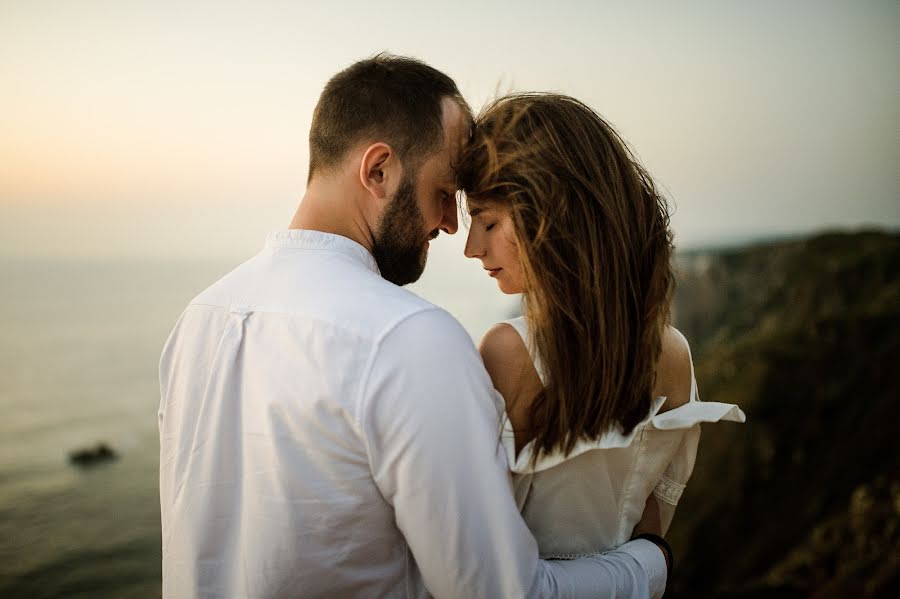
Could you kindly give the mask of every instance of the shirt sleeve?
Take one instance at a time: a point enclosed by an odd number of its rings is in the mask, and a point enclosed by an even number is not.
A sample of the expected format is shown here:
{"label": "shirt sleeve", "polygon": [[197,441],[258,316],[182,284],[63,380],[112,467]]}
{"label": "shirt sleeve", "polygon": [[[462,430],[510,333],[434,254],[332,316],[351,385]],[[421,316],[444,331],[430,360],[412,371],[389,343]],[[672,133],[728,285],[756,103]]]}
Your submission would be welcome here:
{"label": "shirt sleeve", "polygon": [[653,494],[659,501],[661,529],[662,535],[666,534],[672,522],[677,505],[694,468],[700,436],[700,426],[699,422],[684,432],[681,443],[673,456],[662,477],[654,489]]}
{"label": "shirt sleeve", "polygon": [[372,475],[384,499],[393,507],[398,528],[404,536],[427,589],[436,597],[661,597],[667,569],[661,550],[646,540],[633,541],[612,552],[599,556],[570,561],[540,561],[536,542],[516,508],[505,455],[500,442],[500,399],[467,332],[448,314],[438,308],[413,314],[392,328],[379,343],[372,358],[360,400],[358,418],[365,436]]}

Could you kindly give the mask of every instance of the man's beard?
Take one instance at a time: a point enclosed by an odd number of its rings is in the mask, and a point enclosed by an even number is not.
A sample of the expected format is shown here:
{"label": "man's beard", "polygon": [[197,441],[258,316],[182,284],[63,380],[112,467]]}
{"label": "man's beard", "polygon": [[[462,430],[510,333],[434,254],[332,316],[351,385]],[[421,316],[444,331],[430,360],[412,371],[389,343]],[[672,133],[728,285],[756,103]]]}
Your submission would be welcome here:
{"label": "man's beard", "polygon": [[404,176],[393,198],[387,207],[378,226],[373,242],[372,254],[383,278],[397,285],[401,286],[418,280],[424,269],[427,255],[424,217],[416,202],[416,192],[412,177]]}

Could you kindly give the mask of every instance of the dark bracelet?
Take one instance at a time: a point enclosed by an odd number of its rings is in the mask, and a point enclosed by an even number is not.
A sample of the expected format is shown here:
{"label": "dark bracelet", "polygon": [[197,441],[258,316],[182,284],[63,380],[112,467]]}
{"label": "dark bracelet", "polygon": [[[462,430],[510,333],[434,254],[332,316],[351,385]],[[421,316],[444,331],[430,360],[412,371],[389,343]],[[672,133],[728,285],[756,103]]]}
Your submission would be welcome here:
{"label": "dark bracelet", "polygon": [[644,539],[654,543],[662,549],[667,556],[667,560],[668,572],[667,579],[671,579],[671,575],[674,569],[674,555],[670,545],[660,536],[650,533],[642,533],[635,536],[632,540],[639,539]]}

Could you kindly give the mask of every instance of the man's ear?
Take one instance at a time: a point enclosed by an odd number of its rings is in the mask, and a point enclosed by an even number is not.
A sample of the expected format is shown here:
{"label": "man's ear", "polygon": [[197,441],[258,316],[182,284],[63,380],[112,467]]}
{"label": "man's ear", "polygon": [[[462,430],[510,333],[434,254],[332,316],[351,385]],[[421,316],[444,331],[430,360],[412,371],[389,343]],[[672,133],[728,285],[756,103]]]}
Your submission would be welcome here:
{"label": "man's ear", "polygon": [[369,146],[365,151],[361,160],[359,176],[361,184],[374,196],[379,199],[384,199],[392,195],[398,185],[401,173],[399,161],[396,155],[388,144],[382,142],[378,142]]}

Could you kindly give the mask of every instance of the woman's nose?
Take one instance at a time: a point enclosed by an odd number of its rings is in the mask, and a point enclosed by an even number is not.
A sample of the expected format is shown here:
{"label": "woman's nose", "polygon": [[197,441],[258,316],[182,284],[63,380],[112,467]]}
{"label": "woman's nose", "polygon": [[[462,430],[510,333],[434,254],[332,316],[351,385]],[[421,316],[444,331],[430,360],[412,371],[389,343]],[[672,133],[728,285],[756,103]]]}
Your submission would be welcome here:
{"label": "woman's nose", "polygon": [[472,230],[470,230],[466,242],[464,250],[464,255],[469,258],[481,258],[484,254],[484,250],[477,242],[476,236],[474,235]]}

